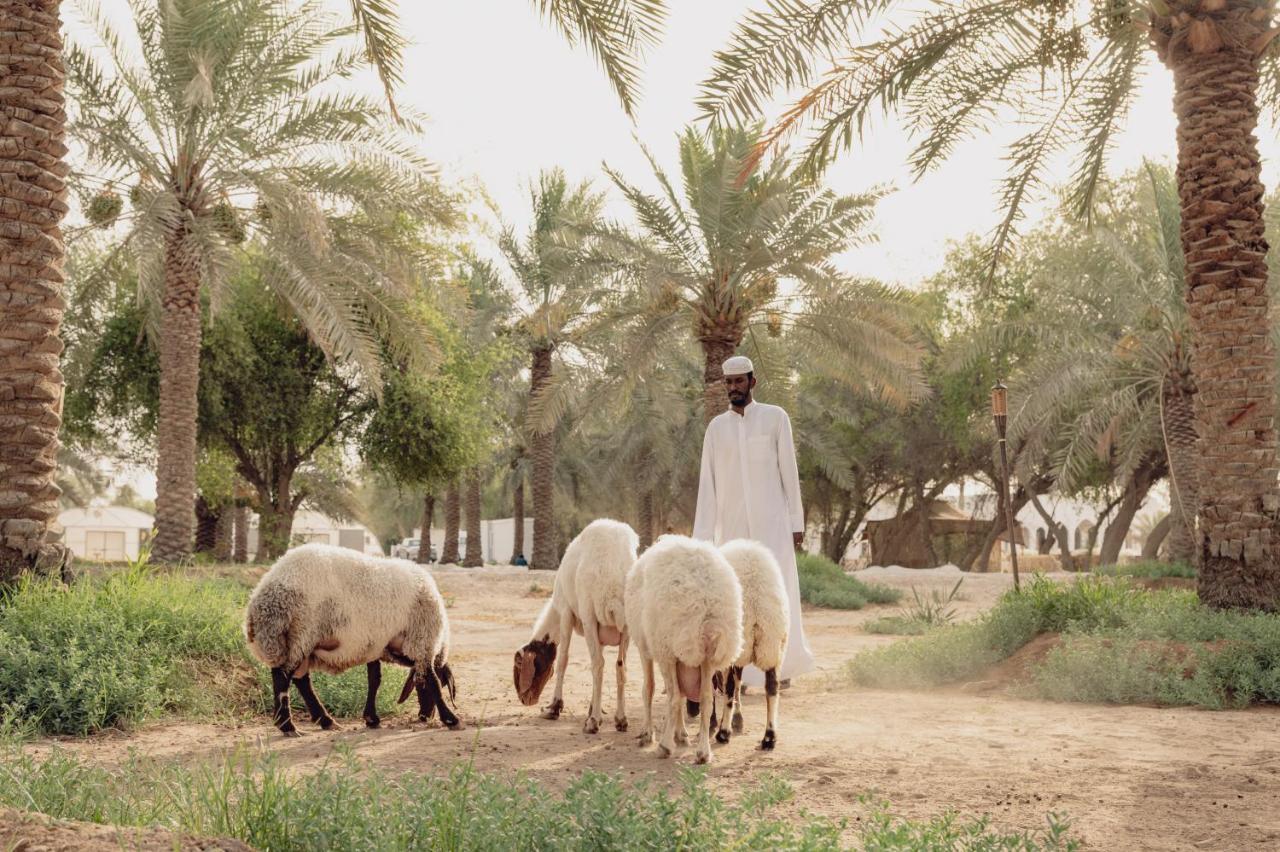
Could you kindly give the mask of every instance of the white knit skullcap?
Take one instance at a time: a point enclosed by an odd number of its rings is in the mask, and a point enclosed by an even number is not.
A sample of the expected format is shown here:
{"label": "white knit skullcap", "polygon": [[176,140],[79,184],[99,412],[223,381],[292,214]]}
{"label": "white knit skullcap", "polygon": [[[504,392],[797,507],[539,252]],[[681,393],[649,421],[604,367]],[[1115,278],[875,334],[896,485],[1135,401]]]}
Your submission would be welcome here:
{"label": "white knit skullcap", "polygon": [[725,361],[722,366],[722,371],[725,376],[745,375],[754,371],[753,365],[751,360],[744,356],[734,356]]}

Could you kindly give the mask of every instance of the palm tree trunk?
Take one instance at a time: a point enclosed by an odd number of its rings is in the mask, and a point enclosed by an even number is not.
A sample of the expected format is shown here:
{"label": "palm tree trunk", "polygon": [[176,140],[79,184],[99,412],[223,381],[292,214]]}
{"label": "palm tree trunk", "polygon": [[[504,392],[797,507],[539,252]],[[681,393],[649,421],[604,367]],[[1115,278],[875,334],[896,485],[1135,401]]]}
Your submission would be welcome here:
{"label": "palm tree trunk", "polygon": [[427,493],[424,497],[424,502],[418,553],[416,561],[420,564],[430,564],[431,531],[434,515],[435,498],[433,493]]}
{"label": "palm tree trunk", "polygon": [[234,512],[235,526],[232,558],[235,563],[242,564],[248,561],[248,545],[249,511],[247,507],[242,505],[236,505]]}
{"label": "palm tree trunk", "polygon": [[180,226],[168,237],[160,335],[160,391],[157,427],[158,439],[156,534],[153,558],[162,562],[176,562],[191,554],[194,527],[198,370],[201,337],[199,287],[199,268],[192,253],[186,246],[187,236],[185,226]]}
{"label": "palm tree trunk", "polygon": [[638,525],[639,547],[642,553],[652,545],[654,537],[654,504],[652,488],[645,488],[638,498]]}
{"label": "palm tree trunk", "polygon": [[0,0],[0,11],[6,83],[0,89],[0,167],[4,175],[4,205],[0,212],[0,583],[27,572],[58,576],[68,559],[65,547],[46,541],[47,525],[57,517],[59,490],[55,483],[58,436],[62,415],[63,379],[58,363],[63,347],[59,334],[64,308],[62,265],[64,254],[60,223],[67,210],[65,179],[67,175],[61,27],[58,0]]}
{"label": "palm tree trunk", "polygon": [[480,567],[484,564],[481,519],[481,480],[478,471],[472,471],[466,481],[466,512],[467,541],[465,557],[462,563],[463,567]]}
{"label": "palm tree trunk", "polygon": [[217,516],[215,535],[214,557],[220,562],[227,562],[231,560],[232,552],[232,543],[235,509],[230,506],[223,506]]}
{"label": "palm tree trunk", "polygon": [[513,492],[513,520],[514,524],[513,539],[513,550],[511,560],[513,565],[518,557],[524,555],[524,533],[525,521],[524,514],[525,510],[524,489],[524,476],[520,473]]}
{"label": "palm tree trunk", "polygon": [[439,560],[441,564],[457,564],[459,560],[460,493],[458,484],[455,480],[449,484],[446,491],[444,512],[445,520],[445,536],[442,552]]}
{"label": "palm tree trunk", "polygon": [[[558,566],[553,497],[555,466],[555,436],[553,432],[532,435],[532,477],[534,529],[533,553],[529,568],[537,570],[553,570]],[[534,348],[531,373],[530,398],[535,398],[551,378],[552,350],[546,347]]]}
{"label": "palm tree trunk", "polygon": [[1271,346],[1261,165],[1254,133],[1257,122],[1258,54],[1272,24],[1273,11],[1250,0],[1226,0],[1211,12],[1204,3],[1195,15],[1169,14],[1153,21],[1157,51],[1173,72],[1178,151],[1177,177],[1182,213],[1181,237],[1185,258],[1187,299],[1192,336],[1192,363],[1196,381],[1194,418],[1202,467],[1215,473],[1202,481],[1195,550],[1200,559],[1199,598],[1210,606],[1273,609],[1280,605],[1280,569],[1273,539],[1280,503],[1277,487],[1277,446],[1275,426],[1275,354]]}
{"label": "palm tree trunk", "polygon": [[1177,387],[1167,386],[1163,400],[1163,412],[1168,458],[1171,508],[1168,552],[1170,560],[1194,565],[1196,554],[1196,519],[1199,508],[1200,480],[1197,453],[1197,438],[1195,429],[1193,395]]}
{"label": "palm tree trunk", "polygon": [[214,510],[202,496],[198,496],[196,500],[196,530],[194,552],[206,553],[213,551],[216,544],[218,516],[218,512]]}
{"label": "palm tree trunk", "polygon": [[1149,534],[1144,544],[1141,555],[1142,560],[1154,560],[1158,558],[1160,548],[1168,536],[1173,522],[1173,517],[1171,513],[1165,515],[1155,526]]}
{"label": "palm tree trunk", "polygon": [[713,333],[704,334],[700,339],[704,357],[704,423],[709,423],[713,418],[726,410],[729,406],[727,390],[724,385],[723,362],[734,354],[742,336],[726,329],[718,329]]}

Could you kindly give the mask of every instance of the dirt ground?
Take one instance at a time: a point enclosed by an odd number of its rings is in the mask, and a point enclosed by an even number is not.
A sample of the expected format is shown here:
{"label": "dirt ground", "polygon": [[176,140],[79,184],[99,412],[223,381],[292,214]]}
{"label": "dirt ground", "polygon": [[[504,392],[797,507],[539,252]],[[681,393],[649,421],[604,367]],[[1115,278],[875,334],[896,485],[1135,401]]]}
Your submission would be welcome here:
{"label": "dirt ground", "polygon": [[[1273,708],[1219,712],[1143,707],[1107,707],[1027,701],[980,689],[929,693],[870,691],[851,686],[841,674],[846,661],[859,651],[899,639],[863,633],[862,623],[896,611],[898,606],[873,606],[857,612],[806,610],[805,629],[820,666],[783,693],[778,749],[771,753],[755,750],[763,725],[763,698],[758,692],[746,698],[747,733],[716,750],[709,777],[716,786],[730,791],[768,773],[786,778],[796,790],[794,808],[855,821],[864,811],[858,798],[868,792],[887,800],[900,816],[923,817],[954,809],[967,814],[990,814],[996,825],[1011,829],[1040,828],[1051,810],[1071,817],[1073,834],[1091,849],[1280,849],[1280,712]],[[316,767],[339,741],[388,770],[425,771],[471,757],[480,769],[502,772],[520,769],[554,786],[587,768],[661,781],[672,776],[674,765],[634,742],[640,716],[638,665],[629,661],[629,733],[614,732],[611,722],[596,736],[580,730],[589,697],[588,655],[578,639],[566,685],[566,712],[558,722],[546,721],[516,701],[510,663],[551,588],[552,575],[492,568],[475,571],[439,571],[441,589],[452,599],[453,665],[459,684],[459,712],[468,726],[461,733],[411,722],[403,712],[372,732],[353,719],[342,732],[322,732],[308,723],[300,739],[282,739],[265,718],[247,725],[167,724],[59,744],[92,760],[112,765],[132,753],[187,760],[211,757],[242,744],[274,751],[296,768]],[[1009,585],[1007,575],[966,576],[956,608],[963,619],[982,611]],[[892,586],[949,589],[955,577],[875,578]],[[605,718],[613,718],[611,650],[605,688]],[[383,689],[399,688],[399,671],[389,675]],[[692,763],[692,749],[685,749],[673,762]]]}

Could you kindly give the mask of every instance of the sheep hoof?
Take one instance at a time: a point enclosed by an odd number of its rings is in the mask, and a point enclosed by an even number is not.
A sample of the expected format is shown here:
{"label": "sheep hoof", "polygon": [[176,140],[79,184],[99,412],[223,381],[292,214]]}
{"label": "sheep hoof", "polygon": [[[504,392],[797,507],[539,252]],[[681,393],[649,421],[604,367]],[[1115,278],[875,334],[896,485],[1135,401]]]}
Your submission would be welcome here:
{"label": "sheep hoof", "polygon": [[628,732],[628,720],[624,717],[620,718],[615,718],[615,729],[619,732]]}
{"label": "sheep hoof", "polygon": [[599,733],[599,721],[593,717],[588,717],[585,721],[583,727],[584,733],[591,734]]}
{"label": "sheep hoof", "polygon": [[688,745],[689,741],[687,731],[681,729],[677,729],[674,734],[675,743],[681,745]]}
{"label": "sheep hoof", "polygon": [[669,758],[672,753],[671,749],[659,742],[658,746],[657,753],[660,758]]}
{"label": "sheep hoof", "polygon": [[744,727],[744,720],[742,714],[735,714],[732,719],[732,727],[733,733],[738,734],[743,733]]}
{"label": "sheep hoof", "polygon": [[323,717],[317,721],[322,730],[330,731],[328,730],[338,731],[342,730],[342,726],[338,724],[335,720],[330,717]]}
{"label": "sheep hoof", "polygon": [[712,761],[710,752],[709,751],[705,753],[699,751],[695,757],[695,765],[709,765]]}
{"label": "sheep hoof", "polygon": [[776,742],[776,736],[774,731],[767,731],[761,742],[760,747],[761,750],[771,751],[775,748]]}
{"label": "sheep hoof", "polygon": [[456,719],[451,722],[445,722],[444,724],[447,729],[454,731],[465,729],[465,725],[461,719]]}
{"label": "sheep hoof", "polygon": [[637,739],[639,747],[647,747],[653,743],[653,737],[652,732],[646,731],[638,736]]}
{"label": "sheep hoof", "polygon": [[294,728],[286,729],[281,731],[282,735],[289,738],[294,738],[301,737],[303,733]]}
{"label": "sheep hoof", "polygon": [[560,717],[564,702],[560,699],[556,699],[542,712],[542,718],[549,720],[556,720]]}
{"label": "sheep hoof", "polygon": [[730,740],[730,733],[726,730],[722,729],[717,731],[716,736],[716,741],[721,744],[727,744]]}
{"label": "sheep hoof", "polygon": [[364,719],[366,726],[371,729],[376,729],[380,727],[381,721],[379,717],[375,716],[364,717]]}

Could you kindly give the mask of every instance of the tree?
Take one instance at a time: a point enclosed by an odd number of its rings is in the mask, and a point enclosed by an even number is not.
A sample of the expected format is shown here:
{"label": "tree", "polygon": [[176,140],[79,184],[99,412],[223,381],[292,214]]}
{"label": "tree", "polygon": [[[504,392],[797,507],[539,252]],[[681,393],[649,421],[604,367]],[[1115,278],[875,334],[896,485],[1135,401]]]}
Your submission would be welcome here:
{"label": "tree", "polygon": [[[267,0],[180,0],[136,5],[134,22],[144,58],[103,19],[94,22],[112,69],[105,73],[88,48],[75,47],[68,53],[68,78],[79,107],[70,130],[103,176],[93,200],[116,200],[98,207],[97,223],[125,225],[123,244],[137,258],[141,293],[159,333],[161,384],[158,437],[156,559],[175,560],[190,552],[194,502],[196,430],[202,298],[220,304],[237,247],[250,227],[263,246],[265,280],[279,292],[329,355],[358,364],[374,387],[380,377],[383,339],[410,353],[421,338],[402,318],[400,306],[415,275],[384,240],[387,210],[425,220],[449,221],[453,207],[407,135],[390,130],[386,110],[379,102],[354,94],[333,92],[332,84],[360,69],[359,53],[343,48],[344,31],[328,28],[316,2],[284,7]],[[130,186],[130,214],[121,216],[120,186]]]}
{"label": "tree", "polygon": [[1110,141],[1129,112],[1148,42],[1173,74],[1185,295],[1190,322],[1198,455],[1205,470],[1196,535],[1201,599],[1218,607],[1280,608],[1280,544],[1274,533],[1280,515],[1277,473],[1275,358],[1269,327],[1261,165],[1254,136],[1260,104],[1274,105],[1280,97],[1280,46],[1273,0],[1153,0],[1091,4],[1085,16],[1067,0],[998,0],[943,5],[891,26],[872,44],[854,45],[848,30],[867,32],[898,3],[839,0],[827,3],[781,2],[744,20],[704,86],[703,112],[717,118],[749,116],[781,82],[810,85],[818,60],[842,56],[762,140],[761,151],[803,126],[816,124],[805,157],[818,164],[859,137],[872,110],[899,110],[921,134],[909,160],[917,175],[943,162],[959,140],[990,129],[1010,107],[1030,117],[1032,128],[1009,149],[1011,169],[1001,193],[1006,212],[993,240],[993,263],[1004,254],[1024,205],[1040,188],[1047,162],[1066,149],[1078,153],[1069,197],[1076,212],[1087,217],[1095,206]]}
{"label": "tree", "polygon": [[[794,327],[793,342],[824,352],[827,369],[866,391],[906,401],[922,390],[915,372],[918,355],[909,340],[909,299],[897,291],[846,276],[832,264],[836,255],[865,240],[879,192],[844,197],[822,186],[814,172],[799,169],[782,155],[757,168],[748,164],[760,140],[757,129],[730,128],[703,133],[689,128],[679,139],[683,199],[650,154],[649,158],[662,193],[648,194],[613,171],[608,172],[629,201],[649,241],[632,243],[646,272],[632,311],[649,317],[631,346],[631,359],[640,364],[657,356],[652,336],[680,323],[692,328],[703,354],[704,418],[707,422],[728,407],[721,365],[753,332],[766,333],[787,323]],[[807,309],[818,297],[824,301],[824,312]]]}
{"label": "tree", "polygon": [[534,217],[527,233],[519,237],[508,227],[501,236],[500,246],[523,294],[526,308],[516,327],[530,358],[529,408],[525,417],[531,438],[534,545],[530,568],[550,571],[558,565],[553,494],[556,463],[556,428],[567,407],[570,384],[566,368],[554,358],[564,348],[585,346],[595,328],[595,311],[606,294],[606,277],[610,264],[597,253],[593,235],[599,226],[604,197],[585,182],[571,187],[561,170],[545,171],[530,192]]}

